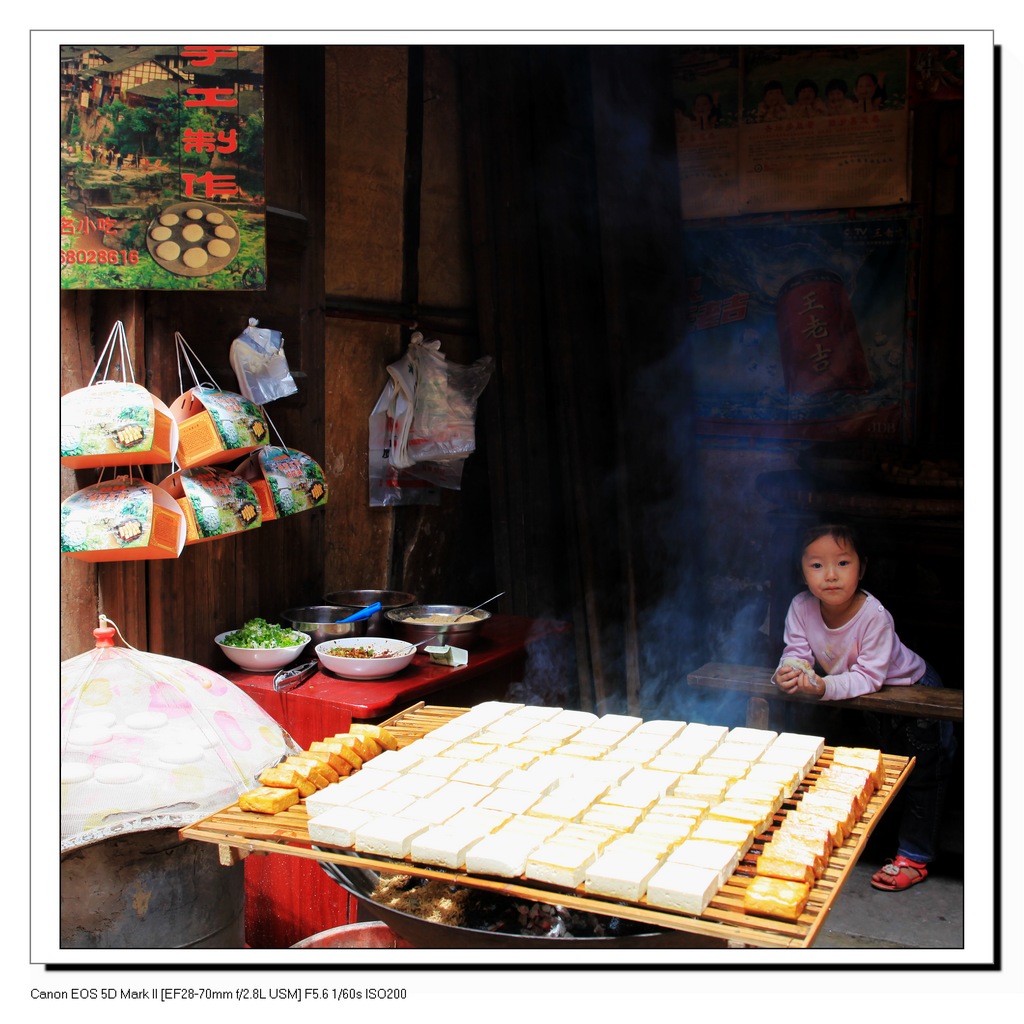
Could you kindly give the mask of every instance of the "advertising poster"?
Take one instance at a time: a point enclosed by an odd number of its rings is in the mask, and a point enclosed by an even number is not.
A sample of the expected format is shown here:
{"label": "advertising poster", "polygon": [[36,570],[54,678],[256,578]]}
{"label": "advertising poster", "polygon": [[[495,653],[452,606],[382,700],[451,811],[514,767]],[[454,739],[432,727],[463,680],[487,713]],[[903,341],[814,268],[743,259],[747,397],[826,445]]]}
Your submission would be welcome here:
{"label": "advertising poster", "polygon": [[260,290],[266,287],[263,86],[263,50],[257,46],[165,46],[61,46],[60,163],[60,280],[64,289]]}
{"label": "advertising poster", "polygon": [[685,239],[688,281],[688,344],[693,368],[698,430],[705,434],[752,438],[908,440],[913,427],[914,361],[912,329],[916,241],[919,219],[912,211],[891,208],[856,212],[832,211],[799,215],[768,215],[731,221],[727,228],[718,222],[688,224]]}
{"label": "advertising poster", "polygon": [[779,46],[679,48],[674,52],[674,91],[682,212],[686,220],[791,210],[897,205],[909,202],[908,47],[880,46]]}

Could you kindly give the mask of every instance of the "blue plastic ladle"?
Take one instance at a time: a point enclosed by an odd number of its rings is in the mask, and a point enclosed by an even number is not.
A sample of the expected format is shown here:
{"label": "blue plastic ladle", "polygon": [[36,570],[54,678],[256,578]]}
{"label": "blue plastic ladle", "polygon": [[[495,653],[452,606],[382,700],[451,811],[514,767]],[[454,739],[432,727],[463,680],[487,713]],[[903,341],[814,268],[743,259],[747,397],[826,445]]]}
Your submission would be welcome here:
{"label": "blue plastic ladle", "polygon": [[349,623],[362,620],[368,618],[381,609],[381,602],[378,601],[360,610],[345,618],[336,620],[337,624]]}

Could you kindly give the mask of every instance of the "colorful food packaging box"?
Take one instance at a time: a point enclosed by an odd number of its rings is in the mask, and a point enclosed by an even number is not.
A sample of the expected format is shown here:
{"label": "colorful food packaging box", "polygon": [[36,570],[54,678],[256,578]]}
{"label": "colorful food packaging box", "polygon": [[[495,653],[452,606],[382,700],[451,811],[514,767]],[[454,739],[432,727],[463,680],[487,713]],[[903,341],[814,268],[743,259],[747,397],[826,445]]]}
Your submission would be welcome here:
{"label": "colorful food packaging box", "polygon": [[60,434],[61,462],[72,469],[159,464],[171,463],[178,445],[178,425],[167,406],[138,383],[106,380],[76,390],[62,396]]}
{"label": "colorful food packaging box", "polygon": [[285,517],[326,504],[328,499],[328,488],[322,469],[318,463],[305,453],[287,447],[267,445],[253,453],[236,468],[236,472],[250,483],[260,502],[264,520],[271,520]]}
{"label": "colorful food packaging box", "polygon": [[224,468],[201,466],[177,472],[164,479],[160,485],[176,502],[184,516],[186,524],[186,545],[220,538],[258,528],[262,522],[262,510],[252,487],[239,476]]}
{"label": "colorful food packaging box", "polygon": [[186,541],[186,524],[182,510],[165,490],[144,480],[121,476],[79,490],[62,501],[60,513],[61,553],[86,561],[109,561],[170,558],[178,557]]}
{"label": "colorful food packaging box", "polygon": [[178,425],[179,435],[176,462],[182,469],[231,461],[266,444],[268,439],[268,427],[265,414],[261,407],[238,394],[198,385],[182,395],[171,405],[171,412]]}

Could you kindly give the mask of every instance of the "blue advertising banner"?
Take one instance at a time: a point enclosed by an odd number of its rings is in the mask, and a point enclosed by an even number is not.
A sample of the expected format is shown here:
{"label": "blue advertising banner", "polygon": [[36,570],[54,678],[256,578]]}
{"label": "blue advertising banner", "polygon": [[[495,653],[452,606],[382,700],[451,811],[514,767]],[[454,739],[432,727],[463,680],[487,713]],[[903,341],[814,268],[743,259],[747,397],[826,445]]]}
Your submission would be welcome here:
{"label": "blue advertising banner", "polygon": [[688,223],[685,235],[688,282],[688,343],[696,393],[698,429],[700,433],[764,438],[909,440],[913,429],[915,381],[913,333],[918,218],[911,209],[879,209],[767,215],[723,221]]}

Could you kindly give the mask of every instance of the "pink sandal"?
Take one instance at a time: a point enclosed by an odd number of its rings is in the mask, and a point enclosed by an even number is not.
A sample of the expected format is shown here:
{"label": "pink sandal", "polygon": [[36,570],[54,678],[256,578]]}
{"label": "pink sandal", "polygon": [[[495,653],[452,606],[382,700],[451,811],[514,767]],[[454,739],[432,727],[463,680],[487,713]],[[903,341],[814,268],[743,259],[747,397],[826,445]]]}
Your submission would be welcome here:
{"label": "pink sandal", "polygon": [[872,876],[871,885],[877,889],[888,891],[902,891],[924,881],[928,874],[926,863],[914,861],[899,854],[895,859],[889,861]]}

